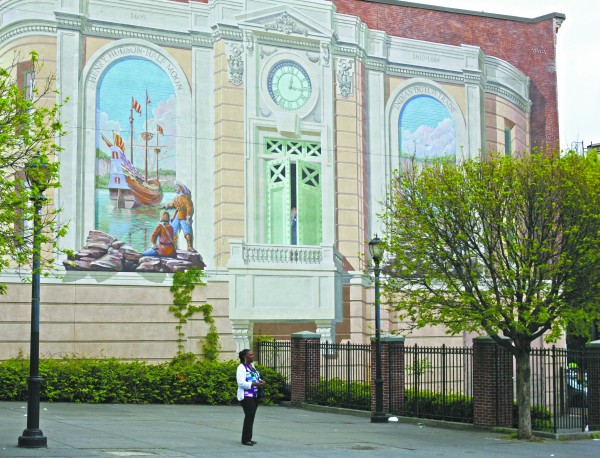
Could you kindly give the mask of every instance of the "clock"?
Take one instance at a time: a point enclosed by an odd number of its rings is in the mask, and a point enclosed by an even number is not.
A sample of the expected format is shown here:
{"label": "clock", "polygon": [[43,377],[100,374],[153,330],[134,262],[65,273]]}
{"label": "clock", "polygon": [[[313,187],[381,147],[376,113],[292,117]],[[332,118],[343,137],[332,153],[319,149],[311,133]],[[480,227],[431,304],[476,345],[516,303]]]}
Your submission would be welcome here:
{"label": "clock", "polygon": [[273,101],[281,108],[288,111],[293,111],[301,109],[310,99],[312,92],[312,86],[310,78],[307,72],[301,65],[291,60],[282,60],[275,64],[269,72],[267,82],[269,94]]}

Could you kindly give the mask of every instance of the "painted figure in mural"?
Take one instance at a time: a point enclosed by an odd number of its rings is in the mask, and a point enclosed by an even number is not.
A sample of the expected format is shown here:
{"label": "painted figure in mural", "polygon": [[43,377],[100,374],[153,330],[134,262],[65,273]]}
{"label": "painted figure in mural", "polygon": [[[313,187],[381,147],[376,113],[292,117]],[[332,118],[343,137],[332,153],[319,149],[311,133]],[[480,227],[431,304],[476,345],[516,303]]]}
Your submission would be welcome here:
{"label": "painted figure in mural", "polygon": [[294,207],[292,207],[291,212],[291,244],[296,246],[297,242],[297,209]]}
{"label": "painted figure in mural", "polygon": [[160,213],[160,220],[151,237],[151,241],[154,246],[143,252],[142,256],[176,257],[175,236],[174,230],[170,223],[170,215],[168,211],[162,210]]}
{"label": "painted figure in mural", "polygon": [[194,211],[193,205],[191,197],[191,192],[187,186],[180,182],[176,181],[175,183],[177,195],[173,201],[162,208],[166,209],[171,208],[176,208],[171,223],[175,235],[174,240],[175,248],[177,245],[177,240],[180,230],[182,231],[187,242],[187,250],[191,252],[197,252],[193,247],[193,241],[192,218]]}

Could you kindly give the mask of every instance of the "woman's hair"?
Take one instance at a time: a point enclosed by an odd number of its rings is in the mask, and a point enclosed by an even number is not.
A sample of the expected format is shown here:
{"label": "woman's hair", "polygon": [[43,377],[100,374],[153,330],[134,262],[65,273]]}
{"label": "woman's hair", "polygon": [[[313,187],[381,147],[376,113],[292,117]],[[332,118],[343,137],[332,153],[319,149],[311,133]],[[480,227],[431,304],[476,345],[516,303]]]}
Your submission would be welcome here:
{"label": "woman's hair", "polygon": [[240,362],[243,363],[245,362],[245,358],[248,352],[250,352],[250,350],[248,349],[244,349],[240,351],[238,357],[239,355]]}

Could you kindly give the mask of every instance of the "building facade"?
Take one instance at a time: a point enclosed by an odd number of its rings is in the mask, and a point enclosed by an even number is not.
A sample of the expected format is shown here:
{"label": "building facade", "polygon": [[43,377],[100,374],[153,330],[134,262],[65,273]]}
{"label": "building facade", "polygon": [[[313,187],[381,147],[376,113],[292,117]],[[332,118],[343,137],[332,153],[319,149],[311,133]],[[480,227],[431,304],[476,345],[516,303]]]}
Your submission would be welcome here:
{"label": "building facade", "polygon": [[[212,303],[225,359],[260,335],[286,338],[291,331],[319,331],[323,340],[365,342],[373,333],[373,288],[364,273],[367,241],[382,229],[377,217],[391,174],[408,159],[422,161],[445,155],[458,161],[492,152],[515,154],[538,147],[558,146],[555,39],[564,16],[556,13],[532,19],[471,12],[392,0],[207,0],[8,0],[0,5],[0,64],[9,63],[18,52],[26,68],[27,52],[37,50],[46,71],[57,75],[58,103],[67,100],[62,115],[68,134],[60,139],[61,187],[53,197],[70,229],[61,246],[78,252],[76,260],[56,259],[60,276],[47,279],[42,288],[41,352],[48,355],[71,353],[163,361],[176,354],[176,322],[170,314],[172,273],[196,265],[203,267],[208,285],[194,292],[195,303]],[[7,296],[0,296],[0,359],[11,357],[27,347],[30,292],[16,273],[4,272],[0,280],[10,284]],[[163,206],[171,213],[179,255],[174,259],[139,256],[154,243],[153,231]],[[208,326],[194,317],[185,328],[188,351],[198,353]],[[442,330],[431,329],[409,338],[463,343],[468,336],[444,337]],[[397,330],[393,315],[383,311],[383,331]]]}

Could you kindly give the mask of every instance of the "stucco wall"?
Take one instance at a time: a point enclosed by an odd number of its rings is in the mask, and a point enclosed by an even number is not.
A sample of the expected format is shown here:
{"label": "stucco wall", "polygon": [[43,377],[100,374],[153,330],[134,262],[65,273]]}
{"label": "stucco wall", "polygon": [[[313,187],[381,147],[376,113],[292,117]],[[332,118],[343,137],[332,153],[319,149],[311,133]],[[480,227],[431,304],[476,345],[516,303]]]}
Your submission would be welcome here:
{"label": "stucco wall", "polygon": [[[80,355],[90,357],[114,357],[126,360],[140,359],[155,362],[171,360],[177,351],[177,321],[168,310],[173,299],[168,286],[141,286],[106,285],[107,277],[97,273],[95,280],[67,274],[62,285],[57,279],[51,283],[44,282],[41,289],[40,356],[45,357],[60,357],[64,355]],[[16,357],[21,352],[28,356],[29,350],[31,298],[31,285],[17,283],[8,285],[8,293],[0,298],[0,315],[2,319],[0,337],[0,360]],[[207,302],[211,304],[222,347],[220,359],[233,359],[235,347],[231,335],[231,326],[228,316],[228,283],[219,279],[213,279],[206,288],[197,288],[193,295],[193,303],[199,305]],[[208,326],[199,312],[184,327],[186,352],[202,353],[202,340],[208,331]]]}

